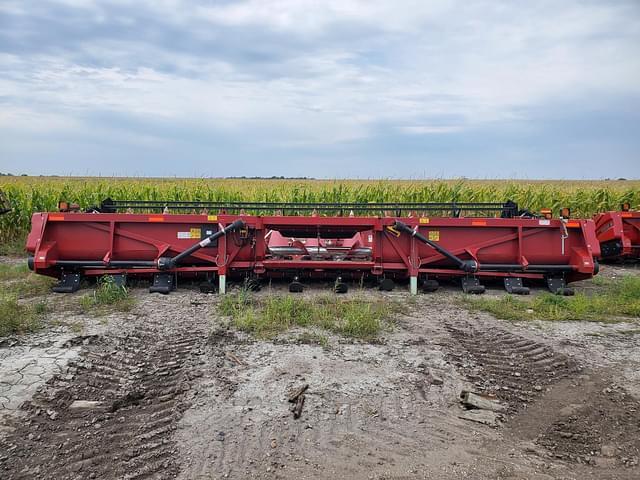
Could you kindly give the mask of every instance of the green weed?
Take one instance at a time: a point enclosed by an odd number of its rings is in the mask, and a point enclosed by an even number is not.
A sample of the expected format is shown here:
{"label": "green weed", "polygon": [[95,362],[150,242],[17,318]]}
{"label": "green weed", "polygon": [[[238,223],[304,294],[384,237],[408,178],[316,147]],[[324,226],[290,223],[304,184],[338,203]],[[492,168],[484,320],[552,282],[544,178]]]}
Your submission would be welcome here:
{"label": "green weed", "polygon": [[90,294],[81,297],[80,302],[82,308],[86,311],[90,310],[103,312],[109,309],[120,311],[130,311],[134,305],[134,300],[130,295],[128,289],[124,286],[120,286],[109,276],[104,276],[99,279],[96,289]]}
{"label": "green weed", "polygon": [[307,332],[305,331],[298,335],[296,339],[297,343],[303,344],[318,345],[326,349],[329,348],[329,341],[327,336],[325,335],[313,332]]}
{"label": "green weed", "polygon": [[366,299],[359,296],[348,298],[325,295],[312,298],[307,298],[290,295],[271,295],[259,298],[251,296],[245,291],[238,293],[225,295],[218,306],[219,313],[231,317],[234,324],[239,329],[250,332],[261,337],[269,337],[293,327],[317,327],[349,337],[364,338],[373,338],[390,325],[390,318],[394,312],[394,302],[382,299]]}
{"label": "green weed", "polygon": [[8,265],[10,264],[0,264],[0,281],[20,279],[25,277],[29,275],[29,270],[26,264]]}
{"label": "green weed", "polygon": [[46,305],[41,302],[33,304],[23,304],[18,302],[17,296],[13,295],[3,295],[0,299],[0,337],[15,334],[21,334],[36,331],[42,327],[42,316],[46,311]]}
{"label": "green weed", "polygon": [[464,298],[463,303],[471,309],[486,311],[501,319],[514,320],[524,320],[537,319],[555,321],[569,320],[606,321],[613,322],[618,321],[623,317],[640,317],[640,277],[634,276],[625,276],[618,279],[601,283],[603,289],[591,295],[579,293],[572,297],[559,296],[548,293],[543,294],[530,299],[521,299],[510,296],[505,296],[498,299],[492,299],[484,298],[476,299]]}
{"label": "green weed", "polygon": [[0,264],[0,287],[5,294],[13,295],[19,298],[27,298],[47,294],[55,280],[51,278],[35,274],[30,272],[26,264],[9,265],[5,264]]}

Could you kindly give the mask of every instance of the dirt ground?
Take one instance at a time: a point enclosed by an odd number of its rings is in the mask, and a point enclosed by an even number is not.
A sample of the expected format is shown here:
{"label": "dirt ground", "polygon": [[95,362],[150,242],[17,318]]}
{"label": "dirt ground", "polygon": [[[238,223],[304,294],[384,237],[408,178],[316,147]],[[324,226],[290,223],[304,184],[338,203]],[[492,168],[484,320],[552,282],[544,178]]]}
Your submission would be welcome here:
{"label": "dirt ground", "polygon": [[[132,289],[137,303],[131,312],[88,316],[77,307],[82,291],[71,295],[46,295],[50,308],[45,329],[37,334],[0,339],[0,477],[4,479],[136,479],[140,478],[219,479],[263,478],[268,479],[342,478],[367,479],[640,479],[640,322],[509,322],[465,310],[458,300],[460,292],[452,287],[411,299],[403,287],[389,293],[367,290],[367,295],[386,296],[407,305],[405,313],[397,315],[395,327],[370,344],[328,334],[327,345],[311,344],[301,330],[292,330],[272,340],[257,340],[232,328],[215,312],[219,296],[202,294],[187,286],[167,296],[147,293],[145,288]],[[464,410],[459,397],[463,389],[496,398],[503,411]],[[301,418],[294,418],[287,398],[292,390],[308,383]],[[602,275],[638,274],[637,267],[604,267]],[[327,292],[318,286],[305,292],[309,296]],[[492,289],[488,295],[506,294]],[[587,281],[577,288],[591,288]]]}

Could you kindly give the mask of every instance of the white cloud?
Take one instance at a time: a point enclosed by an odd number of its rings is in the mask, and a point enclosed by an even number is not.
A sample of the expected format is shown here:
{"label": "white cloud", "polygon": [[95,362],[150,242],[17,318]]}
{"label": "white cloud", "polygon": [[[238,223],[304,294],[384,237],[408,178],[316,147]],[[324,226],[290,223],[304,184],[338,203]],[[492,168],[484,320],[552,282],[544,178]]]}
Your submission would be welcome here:
{"label": "white cloud", "polygon": [[446,126],[424,125],[418,125],[414,126],[403,126],[398,129],[406,133],[419,135],[426,134],[443,134],[459,132],[463,129],[461,126]]}
{"label": "white cloud", "polygon": [[[1,60],[0,94],[24,117],[31,108],[35,116],[50,113],[70,119],[59,124],[73,130],[87,113],[106,111],[226,132],[246,132],[267,145],[328,145],[365,138],[382,125],[411,135],[453,133],[494,122],[520,119],[522,109],[571,97],[593,101],[600,93],[640,94],[640,11],[631,4],[585,4],[578,1],[519,3],[433,1],[429,2],[254,0],[219,4],[169,0],[140,2],[137,7],[150,15],[158,30],[169,25],[187,46],[181,50],[172,49],[173,37],[166,44],[150,41],[149,36],[125,39],[103,33],[80,41],[76,46],[31,53],[6,55]],[[63,0],[61,4],[88,10],[102,25],[114,21],[135,26],[134,14],[122,16],[127,2],[93,2],[89,0]],[[243,49],[260,47],[260,40],[270,41],[287,53],[262,62],[253,62]],[[223,45],[233,53],[217,55],[215,40],[207,54],[200,47],[207,37],[223,38],[226,32],[220,28],[235,28],[238,44]],[[457,119],[443,124],[430,119],[444,116]],[[100,62],[82,62],[85,57],[99,58]],[[114,4],[121,9],[112,15],[109,8]],[[160,38],[168,32],[152,31]],[[18,9],[13,2],[6,9]],[[19,128],[30,128],[26,121]]]}
{"label": "white cloud", "polygon": [[428,2],[417,0],[398,2],[371,0],[274,0],[270,1],[250,0],[246,1],[221,4],[208,4],[199,8],[196,12],[213,23],[237,26],[262,26],[276,30],[293,32],[311,35],[316,35],[337,22],[350,22],[362,25],[375,26],[383,30],[406,32],[413,29],[428,19],[435,19],[447,12],[453,13],[454,2],[445,0]]}

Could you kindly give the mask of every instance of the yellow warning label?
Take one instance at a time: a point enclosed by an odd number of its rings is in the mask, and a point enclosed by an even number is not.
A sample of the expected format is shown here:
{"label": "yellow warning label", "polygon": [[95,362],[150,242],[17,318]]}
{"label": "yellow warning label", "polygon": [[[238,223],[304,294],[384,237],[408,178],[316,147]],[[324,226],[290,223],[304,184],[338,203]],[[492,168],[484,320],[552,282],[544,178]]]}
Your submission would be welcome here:
{"label": "yellow warning label", "polygon": [[428,224],[429,222],[429,218],[428,218],[423,217],[419,219],[419,223],[422,224]]}
{"label": "yellow warning label", "polygon": [[431,241],[438,241],[440,240],[439,231],[429,231],[428,234],[428,239]]}
{"label": "yellow warning label", "polygon": [[207,219],[209,220],[207,221],[217,221],[217,215],[208,215]]}
{"label": "yellow warning label", "polygon": [[201,237],[201,232],[200,228],[191,228],[190,231],[190,238],[193,239],[200,239]]}
{"label": "yellow warning label", "polygon": [[387,226],[387,231],[396,236],[397,237],[399,237],[401,233],[393,226]]}

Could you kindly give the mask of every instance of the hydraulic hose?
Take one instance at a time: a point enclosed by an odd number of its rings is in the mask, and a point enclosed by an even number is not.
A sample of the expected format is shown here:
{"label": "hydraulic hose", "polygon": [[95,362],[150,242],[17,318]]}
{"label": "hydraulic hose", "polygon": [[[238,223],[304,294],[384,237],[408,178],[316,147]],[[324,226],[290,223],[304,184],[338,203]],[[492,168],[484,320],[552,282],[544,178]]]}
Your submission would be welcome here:
{"label": "hydraulic hose", "polygon": [[165,270],[173,268],[179,264],[182,260],[198,250],[207,246],[212,242],[228,233],[239,229],[245,226],[244,221],[238,219],[226,227],[221,227],[221,229],[208,237],[190,247],[177,255],[173,257],[161,257],[157,263],[157,268],[161,270]]}
{"label": "hydraulic hose", "polygon": [[478,271],[478,263],[474,260],[463,260],[458,257],[434,242],[429,240],[418,232],[402,222],[396,221],[394,226],[397,230],[402,231],[414,237],[425,244],[429,246],[450,260],[454,262],[459,269],[465,272],[472,273]]}

